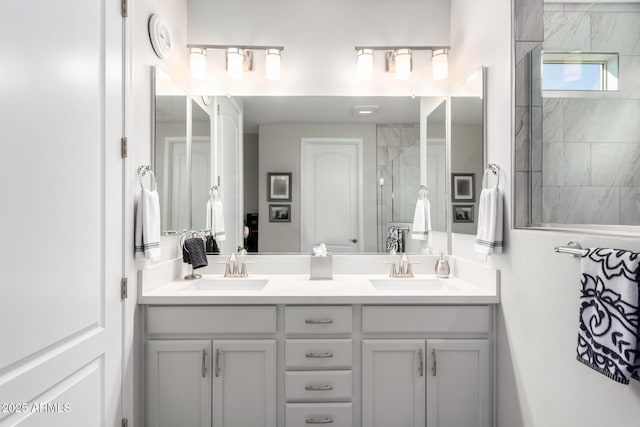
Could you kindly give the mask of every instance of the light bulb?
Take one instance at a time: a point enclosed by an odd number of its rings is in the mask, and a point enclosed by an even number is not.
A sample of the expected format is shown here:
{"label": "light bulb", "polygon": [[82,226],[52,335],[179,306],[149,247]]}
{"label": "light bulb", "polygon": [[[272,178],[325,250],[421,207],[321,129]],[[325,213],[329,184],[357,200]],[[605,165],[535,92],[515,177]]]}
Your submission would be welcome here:
{"label": "light bulb", "polygon": [[243,49],[237,48],[228,48],[226,56],[227,58],[227,72],[228,76],[232,79],[241,79],[243,72],[243,65],[245,53]]}
{"label": "light bulb", "polygon": [[434,80],[440,80],[448,78],[448,54],[447,49],[438,49],[433,51],[432,56],[432,74]]}
{"label": "light bulb", "polygon": [[206,51],[202,48],[191,48],[190,53],[190,65],[191,77],[202,80],[206,78],[207,70]]}
{"label": "light bulb", "polygon": [[405,80],[409,78],[411,73],[411,68],[412,54],[410,49],[399,49],[394,52],[395,68],[396,79],[401,80]]}
{"label": "light bulb", "polygon": [[373,49],[357,49],[357,62],[358,76],[360,80],[371,80],[373,73]]}
{"label": "light bulb", "polygon": [[280,78],[281,70],[281,50],[279,49],[267,48],[265,55],[265,75],[268,80],[277,80]]}

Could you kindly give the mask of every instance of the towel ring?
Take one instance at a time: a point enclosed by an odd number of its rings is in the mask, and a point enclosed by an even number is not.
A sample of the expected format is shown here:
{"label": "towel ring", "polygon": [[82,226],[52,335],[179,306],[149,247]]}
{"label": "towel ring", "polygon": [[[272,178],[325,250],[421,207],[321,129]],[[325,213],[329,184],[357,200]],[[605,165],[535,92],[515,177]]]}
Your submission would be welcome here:
{"label": "towel ring", "polygon": [[220,200],[220,187],[216,185],[215,185],[210,188],[208,196],[209,198],[210,199],[214,201]]}
{"label": "towel ring", "polygon": [[485,186],[487,174],[489,172],[496,176],[497,180],[495,185],[494,188],[498,188],[499,187],[500,179],[500,169],[498,165],[496,164],[489,164],[487,168],[485,170],[483,174],[482,183],[482,189],[483,189],[487,188]]}
{"label": "towel ring", "polygon": [[185,231],[181,236],[179,240],[179,245],[180,249],[186,251],[188,254],[189,252],[184,245],[187,239],[190,238],[199,238],[203,240],[206,244],[206,238],[202,232],[192,230],[190,231]]}
{"label": "towel ring", "polygon": [[157,189],[157,182],[154,174],[149,165],[143,165],[138,167],[138,175],[141,188],[144,189],[144,185],[143,180],[144,176],[148,173],[150,174],[150,191],[156,191]]}
{"label": "towel ring", "polygon": [[426,200],[428,195],[428,191],[426,186],[421,184],[418,190],[418,199],[421,200]]}

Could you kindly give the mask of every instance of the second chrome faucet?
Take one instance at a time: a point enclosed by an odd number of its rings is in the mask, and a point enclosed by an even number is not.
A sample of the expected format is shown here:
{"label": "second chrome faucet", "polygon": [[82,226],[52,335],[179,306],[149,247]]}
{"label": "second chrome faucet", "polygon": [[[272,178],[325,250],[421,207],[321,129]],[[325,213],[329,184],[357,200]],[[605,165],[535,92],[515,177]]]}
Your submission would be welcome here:
{"label": "second chrome faucet", "polygon": [[226,264],[224,275],[225,278],[244,278],[248,277],[247,264],[253,264],[253,262],[247,261],[243,263],[241,268],[240,266],[236,254],[232,253],[229,258],[228,262],[219,262],[219,264]]}

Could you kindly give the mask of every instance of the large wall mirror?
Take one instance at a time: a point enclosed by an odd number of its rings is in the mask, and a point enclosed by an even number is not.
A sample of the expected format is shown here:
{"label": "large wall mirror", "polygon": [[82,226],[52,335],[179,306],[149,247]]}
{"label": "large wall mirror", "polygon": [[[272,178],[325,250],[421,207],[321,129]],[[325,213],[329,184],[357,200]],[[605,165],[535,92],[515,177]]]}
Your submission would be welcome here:
{"label": "large wall mirror", "polygon": [[[164,217],[162,230],[169,233],[184,229],[207,229],[206,210],[214,187],[224,209],[225,240],[219,246],[226,253],[245,247],[249,252],[272,253],[310,253],[312,247],[322,242],[334,253],[384,253],[392,250],[413,253],[448,252],[447,233],[451,231],[475,233],[474,219],[460,223],[451,219],[457,203],[452,207],[448,193],[452,172],[475,174],[475,186],[467,205],[476,203],[483,162],[482,95],[471,96],[425,97],[244,96],[186,96],[156,94],[156,165]],[[421,184],[427,186],[432,230],[428,240],[413,240],[411,234]],[[454,115],[447,117],[447,99]],[[448,151],[452,154],[452,169],[448,164]],[[452,135],[447,141],[449,120]]]}

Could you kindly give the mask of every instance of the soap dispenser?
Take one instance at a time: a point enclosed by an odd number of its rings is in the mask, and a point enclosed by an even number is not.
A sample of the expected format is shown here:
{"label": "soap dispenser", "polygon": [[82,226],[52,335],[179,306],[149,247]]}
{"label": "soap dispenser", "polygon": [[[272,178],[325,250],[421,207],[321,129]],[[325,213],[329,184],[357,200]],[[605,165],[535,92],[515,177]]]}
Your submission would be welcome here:
{"label": "soap dispenser", "polygon": [[436,276],[439,278],[448,278],[450,273],[450,267],[448,262],[449,261],[444,258],[444,255],[441,251],[440,255],[440,259],[436,262],[435,269]]}

